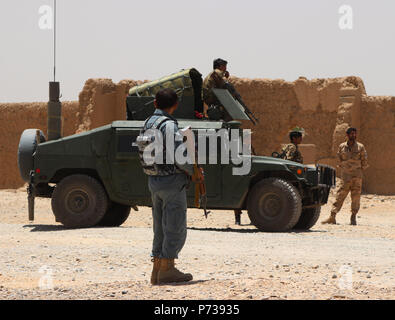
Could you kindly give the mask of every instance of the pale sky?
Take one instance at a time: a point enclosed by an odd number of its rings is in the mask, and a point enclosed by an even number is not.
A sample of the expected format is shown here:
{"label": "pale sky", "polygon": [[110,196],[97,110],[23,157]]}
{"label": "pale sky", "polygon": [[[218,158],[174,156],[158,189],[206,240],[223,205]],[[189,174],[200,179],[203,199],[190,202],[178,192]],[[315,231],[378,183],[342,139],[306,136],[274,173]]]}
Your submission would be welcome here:
{"label": "pale sky", "polygon": [[[368,95],[395,95],[395,0],[198,0],[148,0],[142,1],[122,0],[58,0],[58,13],[57,80],[61,82],[62,100],[78,100],[78,95],[88,78],[110,78],[117,82],[123,79],[152,80],[186,68],[196,67],[204,76],[212,69],[212,59],[220,57],[229,61],[228,68],[231,74],[239,77],[296,80],[300,75],[310,79],[354,75],[363,78]],[[52,31],[39,29],[39,8],[43,5],[52,5],[53,0],[0,0],[0,102],[48,101],[48,81],[52,80],[53,67],[52,40]],[[343,5],[350,5],[353,11],[353,30],[343,30],[339,28],[340,13],[339,8]]]}

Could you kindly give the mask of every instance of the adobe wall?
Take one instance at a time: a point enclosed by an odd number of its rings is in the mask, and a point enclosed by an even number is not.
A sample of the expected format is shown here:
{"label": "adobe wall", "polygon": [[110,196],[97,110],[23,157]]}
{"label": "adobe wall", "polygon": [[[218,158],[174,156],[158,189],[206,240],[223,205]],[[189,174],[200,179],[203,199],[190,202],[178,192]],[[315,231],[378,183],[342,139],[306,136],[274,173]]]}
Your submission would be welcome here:
{"label": "adobe wall", "polygon": [[[253,130],[253,145],[256,152],[262,155],[268,155],[280,149],[281,144],[288,142],[288,132],[292,127],[299,126],[305,128],[307,134],[303,141],[309,160],[314,154],[317,162],[336,166],[337,162],[336,153],[338,145],[345,140],[345,131],[348,126],[356,126],[359,130],[359,139],[368,149],[370,167],[367,171],[363,189],[369,193],[388,194],[395,194],[395,161],[391,161],[395,154],[395,148],[391,144],[391,139],[395,138],[395,97],[367,97],[362,79],[355,77],[348,77],[329,79],[315,79],[311,80],[301,77],[292,83],[281,80],[233,78],[231,80],[249,107],[260,121],[256,127],[247,121],[244,126]],[[119,120],[126,118],[125,101],[129,89],[143,81],[124,80],[116,84],[110,79],[88,79],[79,96],[79,102],[63,102],[64,130],[65,135],[88,130]],[[16,163],[16,155],[20,134],[26,128],[36,127],[46,131],[46,103],[30,103],[25,104],[0,104],[0,132],[5,140],[0,141],[1,162],[7,164],[0,169],[0,188],[13,188],[22,186]],[[26,120],[20,121],[23,114],[27,115]],[[9,168],[6,173],[3,168]]]}
{"label": "adobe wall", "polygon": [[[274,151],[279,150],[281,143],[289,143],[288,133],[290,129],[296,126],[304,127],[307,134],[302,143],[316,145],[316,159],[321,162],[332,163],[334,159],[333,144],[339,141],[336,131],[342,132],[342,140],[344,140],[344,133],[340,129],[351,124],[357,124],[351,120],[359,118],[359,113],[351,116],[351,109],[341,110],[341,97],[346,93],[352,92],[355,96],[366,92],[361,79],[354,77],[327,79],[314,79],[309,81],[305,77],[301,77],[293,82],[286,82],[282,80],[248,79],[234,79],[233,83],[247,104],[260,120],[259,125],[255,126],[246,123],[253,131],[253,145],[258,154],[270,155]],[[348,118],[342,118],[344,113],[350,113]]]}
{"label": "adobe wall", "polygon": [[364,142],[368,152],[368,160],[370,167],[366,170],[365,177],[365,189],[367,193],[386,194],[395,194],[395,101],[395,97],[377,97],[363,96],[361,104],[361,129],[360,140]]}
{"label": "adobe wall", "polygon": [[129,89],[142,83],[142,81],[124,80],[115,85],[111,79],[89,79],[86,82],[79,96],[79,102],[82,111],[78,116],[79,122],[80,124],[76,132],[81,132],[105,125],[116,120],[126,119],[126,108],[125,104]]}
{"label": "adobe wall", "polygon": [[[20,136],[25,129],[34,128],[40,129],[47,135],[47,103],[10,103],[8,104],[0,103],[0,189],[13,188],[20,188],[24,183],[20,177],[17,165],[17,154]],[[70,135],[76,132],[79,124],[77,119],[77,115],[79,111],[79,102],[63,102],[62,116],[63,118],[63,135]]]}

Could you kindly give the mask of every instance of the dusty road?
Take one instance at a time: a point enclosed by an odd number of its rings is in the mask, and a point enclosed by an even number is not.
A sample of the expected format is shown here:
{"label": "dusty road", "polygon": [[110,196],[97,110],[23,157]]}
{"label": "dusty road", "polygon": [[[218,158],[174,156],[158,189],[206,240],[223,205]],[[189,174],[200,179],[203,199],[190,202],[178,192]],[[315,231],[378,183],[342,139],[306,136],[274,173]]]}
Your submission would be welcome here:
{"label": "dusty road", "polygon": [[348,199],[338,217],[338,226],[324,226],[319,222],[328,216],[329,204],[323,208],[320,220],[309,232],[267,233],[258,232],[250,223],[247,213],[242,214],[242,226],[234,226],[232,212],[215,211],[206,221],[201,210],[188,210],[188,241],[181,253],[178,268],[193,273],[194,279],[191,283],[178,285],[150,286],[149,281],[151,266],[149,255],[152,238],[150,208],[142,208],[137,212],[133,211],[127,222],[121,228],[100,228],[67,230],[55,222],[48,199],[36,199],[36,220],[32,223],[27,222],[27,208],[26,193],[22,190],[1,190],[0,195],[0,299],[262,299],[395,299],[395,197],[364,195],[358,220],[359,225],[355,227],[348,225],[350,204]]}

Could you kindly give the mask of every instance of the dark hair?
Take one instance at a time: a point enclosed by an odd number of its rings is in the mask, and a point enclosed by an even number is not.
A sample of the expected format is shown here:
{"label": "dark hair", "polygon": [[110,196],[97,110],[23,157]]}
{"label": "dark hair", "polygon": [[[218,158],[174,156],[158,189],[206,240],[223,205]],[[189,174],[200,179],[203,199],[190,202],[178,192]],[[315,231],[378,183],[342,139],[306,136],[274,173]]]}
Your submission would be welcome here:
{"label": "dark hair", "polygon": [[163,89],[162,89],[158,92],[157,93],[155,97],[156,103],[158,109],[167,109],[175,105],[178,101],[178,97],[176,93],[173,89],[167,88]]}
{"label": "dark hair", "polygon": [[218,58],[219,59],[215,59],[213,63],[213,69],[217,69],[221,66],[222,66],[226,65],[225,66],[229,63],[228,62],[222,59]]}
{"label": "dark hair", "polygon": [[291,142],[292,142],[293,138],[302,137],[302,133],[301,132],[293,131],[291,133],[290,131],[289,137]]}
{"label": "dark hair", "polygon": [[351,132],[355,131],[353,132],[357,132],[357,129],[353,127],[351,127],[347,129],[346,134],[348,134],[348,136]]}

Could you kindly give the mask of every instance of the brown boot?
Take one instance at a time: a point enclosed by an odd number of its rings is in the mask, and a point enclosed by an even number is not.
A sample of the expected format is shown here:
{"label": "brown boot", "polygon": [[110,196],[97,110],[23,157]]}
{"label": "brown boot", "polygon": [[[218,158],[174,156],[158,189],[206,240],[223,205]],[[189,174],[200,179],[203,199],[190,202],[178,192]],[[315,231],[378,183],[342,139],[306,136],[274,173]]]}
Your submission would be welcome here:
{"label": "brown boot", "polygon": [[153,285],[157,285],[158,283],[157,279],[159,270],[160,268],[160,258],[158,257],[153,257],[151,261],[153,262],[153,267],[151,275],[151,284]]}
{"label": "brown boot", "polygon": [[322,224],[336,224],[336,218],[335,220],[336,214],[337,213],[331,213],[330,217],[326,220],[322,221]]}
{"label": "brown boot", "polygon": [[357,225],[356,218],[356,214],[352,214],[350,220],[350,225]]}
{"label": "brown boot", "polygon": [[177,269],[175,268],[174,259],[170,259],[162,258],[160,260],[160,267],[157,280],[158,280],[158,284],[168,283],[179,282],[184,282],[191,281],[193,278],[191,274],[187,273],[183,273]]}

